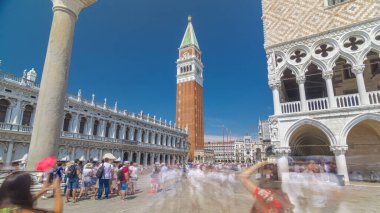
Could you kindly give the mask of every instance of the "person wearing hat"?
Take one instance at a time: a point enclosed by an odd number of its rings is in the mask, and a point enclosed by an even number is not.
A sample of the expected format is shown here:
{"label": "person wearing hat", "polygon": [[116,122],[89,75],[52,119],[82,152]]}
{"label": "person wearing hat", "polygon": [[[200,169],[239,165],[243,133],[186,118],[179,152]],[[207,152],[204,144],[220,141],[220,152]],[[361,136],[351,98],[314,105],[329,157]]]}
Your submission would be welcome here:
{"label": "person wearing hat", "polygon": [[91,183],[91,177],[92,177],[94,173],[93,172],[93,165],[90,163],[85,164],[85,165],[83,169],[82,178],[82,184],[78,199],[80,199],[84,192],[85,193],[87,194],[89,187],[90,189]]}
{"label": "person wearing hat", "polygon": [[131,178],[132,179],[128,182],[130,183],[129,186],[131,195],[135,194],[136,188],[137,188],[138,172],[138,168],[136,162],[133,162],[131,166],[129,166],[129,170]]}
{"label": "person wearing hat", "polygon": [[126,195],[126,191],[128,188],[128,182],[130,177],[129,168],[129,161],[124,161],[124,165],[120,170],[118,173],[118,178],[120,181],[120,195],[122,200],[124,200]]}

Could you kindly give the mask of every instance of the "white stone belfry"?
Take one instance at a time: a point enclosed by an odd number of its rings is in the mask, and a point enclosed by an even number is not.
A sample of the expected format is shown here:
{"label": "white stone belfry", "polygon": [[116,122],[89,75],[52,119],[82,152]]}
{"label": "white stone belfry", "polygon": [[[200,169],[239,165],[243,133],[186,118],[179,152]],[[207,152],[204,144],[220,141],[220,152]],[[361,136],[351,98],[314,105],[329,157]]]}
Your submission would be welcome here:
{"label": "white stone belfry", "polygon": [[96,0],[52,0],[53,4],[53,18],[43,72],[37,106],[35,119],[28,159],[27,170],[34,170],[37,162],[42,158],[57,154],[64,109],[64,103],[67,85],[67,80],[72,48],[74,31],[76,21],[81,10],[96,2]]}

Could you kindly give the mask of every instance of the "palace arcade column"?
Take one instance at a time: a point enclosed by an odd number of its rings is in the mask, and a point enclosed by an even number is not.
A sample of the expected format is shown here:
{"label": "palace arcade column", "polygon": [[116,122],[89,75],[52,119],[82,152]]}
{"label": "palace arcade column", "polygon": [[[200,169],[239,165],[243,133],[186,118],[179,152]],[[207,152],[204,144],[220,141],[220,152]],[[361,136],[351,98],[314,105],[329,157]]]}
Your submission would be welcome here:
{"label": "palace arcade column", "polygon": [[280,179],[284,177],[283,174],[289,173],[289,168],[288,155],[289,155],[291,151],[290,147],[277,147],[273,150],[276,154],[277,158],[278,174]]}
{"label": "palace arcade column", "polygon": [[337,174],[340,175],[344,175],[344,181],[347,186],[349,183],[349,179],[347,166],[345,154],[348,149],[348,146],[333,146],[329,148],[334,152],[337,168]]}
{"label": "palace arcade column", "polygon": [[280,99],[279,91],[280,85],[281,87],[280,81],[270,82],[270,87],[272,90],[273,97],[274,109],[274,113],[275,115],[279,115],[281,114],[281,110]]}
{"label": "palace arcade column", "polygon": [[356,76],[357,85],[360,98],[361,105],[368,105],[369,103],[369,98],[366,91],[365,83],[363,75],[363,73],[365,69],[365,65],[358,65],[360,66],[356,66],[352,67],[352,71]]}
{"label": "palace arcade column", "polygon": [[325,79],[327,90],[329,106],[329,108],[336,108],[337,106],[335,99],[334,90],[332,81],[333,75],[333,71],[331,70],[323,73],[323,78]]}
{"label": "palace arcade column", "polygon": [[305,85],[304,85],[306,78],[305,80],[305,76],[299,76],[299,78],[298,76],[296,80],[297,82],[299,87],[300,99],[302,112],[304,112],[308,111],[308,108],[306,100]]}
{"label": "palace arcade column", "polygon": [[42,158],[58,154],[57,153],[59,140],[60,138],[61,123],[63,116],[68,74],[69,69],[75,24],[81,10],[93,4],[97,0],[52,0],[53,4],[53,18],[43,72],[37,105],[36,113],[28,159],[27,170],[34,170],[35,164]]}

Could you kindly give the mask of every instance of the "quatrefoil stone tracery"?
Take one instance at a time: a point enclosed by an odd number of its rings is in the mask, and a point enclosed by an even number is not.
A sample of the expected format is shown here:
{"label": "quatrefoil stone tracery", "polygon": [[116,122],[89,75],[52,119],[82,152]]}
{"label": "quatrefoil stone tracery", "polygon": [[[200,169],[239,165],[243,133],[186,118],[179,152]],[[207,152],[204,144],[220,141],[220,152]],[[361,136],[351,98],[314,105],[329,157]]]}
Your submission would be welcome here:
{"label": "quatrefoil stone tracery", "polygon": [[305,58],[307,56],[306,52],[303,50],[296,50],[291,54],[290,59],[296,62],[296,63],[300,63],[304,57]]}
{"label": "quatrefoil stone tracery", "polygon": [[331,52],[333,52],[334,48],[332,45],[326,44],[321,44],[315,51],[316,54],[319,55],[324,58],[328,57]]}
{"label": "quatrefoil stone tracery", "polygon": [[346,48],[352,50],[350,51],[355,51],[359,49],[361,45],[363,45],[365,42],[363,38],[356,36],[352,36],[350,37],[345,41],[343,46]]}

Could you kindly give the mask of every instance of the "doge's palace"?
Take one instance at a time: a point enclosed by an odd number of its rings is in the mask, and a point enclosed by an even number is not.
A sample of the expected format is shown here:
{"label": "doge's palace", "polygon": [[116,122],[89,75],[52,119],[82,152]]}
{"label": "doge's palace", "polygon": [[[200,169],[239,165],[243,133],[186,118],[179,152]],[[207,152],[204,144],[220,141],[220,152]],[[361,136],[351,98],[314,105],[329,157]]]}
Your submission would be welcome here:
{"label": "doge's palace", "polygon": [[[107,104],[106,100],[101,103],[96,102],[94,94],[90,99],[83,98],[80,90],[77,95],[67,94],[64,107],[64,117],[62,121],[61,137],[59,142],[58,161],[70,161],[76,159],[83,161],[90,160],[100,161],[105,153],[111,153],[115,156],[117,161],[127,160],[136,162],[145,166],[151,165],[155,162],[164,162],[168,164],[182,163],[186,161],[188,149],[187,130],[176,128],[174,123],[142,112],[138,113],[132,113],[118,108],[117,103],[112,107]],[[39,91],[39,85],[36,81],[37,75],[36,70],[24,71],[24,76],[16,76],[6,72],[0,71],[0,164],[17,164],[27,162],[27,157]]]}
{"label": "doge's palace", "polygon": [[344,175],[347,184],[350,180],[370,180],[376,175],[380,175],[379,165],[380,161],[380,13],[380,2],[375,0],[262,0],[265,41],[265,46],[268,62],[268,73],[269,85],[273,92],[274,114],[270,119],[271,139],[276,146],[275,151],[278,155],[286,157],[279,161],[283,171],[287,171],[286,156],[298,157],[303,156],[323,156],[323,162],[336,163],[338,175]]}

